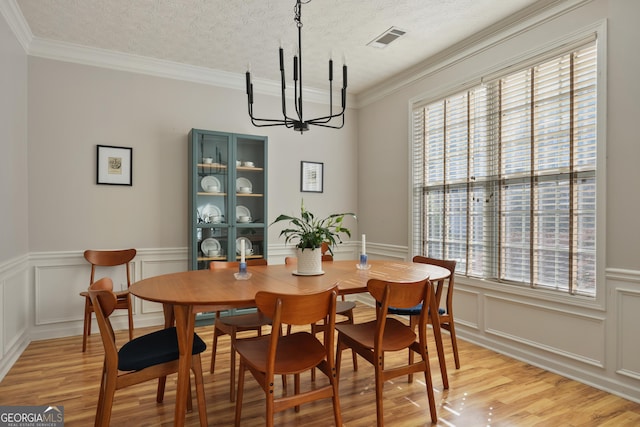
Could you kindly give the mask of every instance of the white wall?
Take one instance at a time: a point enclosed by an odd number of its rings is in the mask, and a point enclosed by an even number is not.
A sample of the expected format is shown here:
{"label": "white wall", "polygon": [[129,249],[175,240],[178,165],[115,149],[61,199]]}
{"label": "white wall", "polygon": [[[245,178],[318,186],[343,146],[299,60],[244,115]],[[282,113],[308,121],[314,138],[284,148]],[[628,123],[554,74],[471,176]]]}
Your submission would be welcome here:
{"label": "white wall", "polygon": [[[27,55],[0,14],[0,127],[0,361],[14,361],[27,343],[26,333],[28,329],[31,312],[30,288],[28,284],[28,232],[27,215],[28,211],[27,138]],[[0,362],[0,379],[4,371]]]}
{"label": "white wall", "polygon": [[0,262],[26,254],[28,250],[27,233],[27,186],[28,182],[27,169],[27,56],[0,14],[0,62],[2,66],[0,77],[0,133],[0,202],[0,241],[5,243],[0,245]]}
{"label": "white wall", "polygon": [[[174,248],[187,246],[187,133],[193,128],[252,134],[267,135],[269,156],[268,197],[269,221],[279,214],[297,212],[302,195],[309,207],[324,215],[335,209],[356,211],[356,116],[350,113],[345,130],[339,132],[315,127],[303,135],[286,129],[253,127],[248,119],[245,93],[241,91],[40,58],[29,57],[29,248],[30,252],[79,250],[86,248]],[[133,187],[95,185],[96,144],[133,147]],[[300,160],[324,161],[326,178],[324,194],[299,193]],[[278,117],[279,100],[269,96],[256,96],[255,105],[266,115]],[[324,109],[310,104],[305,107],[309,115],[325,113]],[[270,233],[271,243],[277,243],[278,234],[274,228]]]}
{"label": "white wall", "polygon": [[640,114],[640,51],[637,45],[640,38],[640,2],[632,0],[596,0],[583,2],[566,1],[579,7],[536,24],[519,23],[518,31],[503,29],[472,46],[466,46],[468,56],[452,50],[458,58],[439,68],[444,61],[427,63],[405,75],[405,85],[398,78],[358,97],[360,103],[358,136],[360,149],[358,182],[359,210],[366,213],[360,220],[360,230],[372,241],[405,248],[405,254],[410,255],[407,219],[409,215],[409,128],[410,100],[429,94],[444,95],[480,78],[483,72],[526,53],[551,44],[583,29],[606,21],[607,36],[600,39],[607,49],[606,118],[606,189],[601,196],[606,197],[604,232],[606,243],[600,239],[598,249],[606,261],[604,279],[599,285],[600,299],[595,302],[581,302],[577,297],[550,295],[543,292],[456,278],[455,312],[460,337],[561,374],[640,401],[640,347],[638,337],[640,321],[640,258],[638,249],[640,226],[636,218],[640,207],[640,193],[636,189],[640,176],[640,148],[636,123]]}

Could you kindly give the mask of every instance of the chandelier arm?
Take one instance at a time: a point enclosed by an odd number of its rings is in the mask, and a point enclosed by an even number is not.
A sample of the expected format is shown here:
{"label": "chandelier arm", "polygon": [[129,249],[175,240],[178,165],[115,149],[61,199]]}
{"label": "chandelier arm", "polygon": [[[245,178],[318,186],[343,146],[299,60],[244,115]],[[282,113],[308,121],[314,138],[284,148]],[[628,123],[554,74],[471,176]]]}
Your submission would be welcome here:
{"label": "chandelier arm", "polygon": [[273,119],[265,119],[250,117],[252,124],[257,127],[280,126],[293,127],[293,121],[289,120]]}
{"label": "chandelier arm", "polygon": [[335,118],[337,118],[344,115],[346,109],[343,107],[339,113],[332,114],[325,116],[318,117],[313,119],[312,119],[306,121],[312,124],[325,123],[326,123],[330,121]]}
{"label": "chandelier arm", "polygon": [[284,59],[283,48],[280,46],[279,51],[280,68],[281,76],[281,87],[282,109],[283,117],[287,118],[286,107],[286,100],[285,96],[286,84],[285,80]]}
{"label": "chandelier arm", "polygon": [[326,127],[324,128],[341,129],[344,125],[344,116],[341,123],[339,126],[335,125],[331,125],[323,123],[312,123],[306,122],[315,126]]}

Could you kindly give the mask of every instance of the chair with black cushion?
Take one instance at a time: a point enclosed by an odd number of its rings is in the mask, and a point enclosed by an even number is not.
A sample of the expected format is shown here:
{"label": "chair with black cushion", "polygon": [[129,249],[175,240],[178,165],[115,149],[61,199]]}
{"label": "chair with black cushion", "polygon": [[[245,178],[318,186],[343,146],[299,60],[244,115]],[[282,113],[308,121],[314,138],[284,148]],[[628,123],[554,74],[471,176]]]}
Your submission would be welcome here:
{"label": "chair with black cushion", "polygon": [[[235,401],[235,391],[236,357],[235,346],[238,332],[249,331],[256,331],[259,337],[262,333],[262,327],[271,324],[271,320],[260,312],[251,313],[227,316],[221,316],[220,311],[216,311],[213,340],[210,373],[214,374],[217,351],[217,344],[219,336],[228,334],[231,340],[230,349],[230,402]],[[239,262],[233,261],[214,261],[210,263],[210,270],[223,269],[239,268]],[[252,266],[267,265],[267,260],[262,258],[246,260],[247,266]],[[209,311],[207,306],[195,306],[193,312],[204,312]]]}
{"label": "chair with black cushion", "polygon": [[[308,325],[327,319],[327,325],[322,342],[310,332],[302,331],[286,335],[278,333],[260,337],[240,340],[236,343],[236,349],[240,358],[240,365],[236,406],[235,426],[240,426],[245,377],[245,371],[250,371],[265,393],[266,403],[265,425],[273,426],[274,413],[294,407],[297,412],[301,404],[321,399],[332,398],[335,426],[342,426],[334,354],[335,305],[338,289],[335,287],[318,293],[292,295],[267,292],[256,293],[256,304],[259,310],[272,319],[273,331],[280,331],[283,324],[300,325]],[[300,373],[316,367],[325,374],[328,380],[328,384],[320,384],[318,380],[307,390],[300,392]],[[295,374],[295,394],[276,396],[274,376],[279,375],[285,376],[289,374]]]}
{"label": "chair with black cushion", "polygon": [[[414,330],[396,318],[387,316],[389,307],[408,308],[421,304],[428,308],[431,296],[431,283],[427,280],[410,283],[399,283],[370,278],[366,287],[377,303],[376,320],[354,325],[335,325],[338,332],[338,343],[336,369],[340,374],[341,356],[342,351],[347,348],[353,349],[374,366],[376,395],[377,425],[380,427],[384,426],[383,405],[383,387],[385,381],[410,373],[424,372],[426,388],[432,422],[437,424],[437,417],[433,387],[426,343],[427,313],[428,309],[422,309],[419,317],[417,341]],[[398,366],[385,364],[385,353],[398,351],[407,349],[421,355],[419,362]]]}
{"label": "chair with black cushion", "polygon": [[[449,270],[450,276],[437,282],[435,293],[436,302],[438,307],[438,313],[441,328],[448,330],[450,334],[455,364],[456,369],[460,369],[460,365],[453,313],[453,302],[455,275],[456,261],[452,260],[444,260],[420,256],[414,256],[413,262],[440,266]],[[420,304],[419,306],[404,309],[393,307],[389,307],[389,313],[400,315],[409,316],[410,326],[415,330],[421,309]],[[446,285],[447,290],[444,307],[441,307],[443,290]],[[411,363],[413,359],[413,353],[409,351],[409,362]],[[409,375],[409,382],[412,382],[412,375]],[[444,365],[444,359],[439,362]],[[430,317],[427,321],[431,322]]]}
{"label": "chair with black cushion", "polygon": [[[133,339],[133,325],[132,300],[128,290],[131,284],[130,271],[130,262],[136,255],[136,249],[126,249],[124,250],[85,250],[84,257],[91,265],[91,271],[89,284],[94,283],[96,270],[97,267],[115,267],[124,265],[126,270],[127,289],[122,291],[115,292],[117,299],[116,309],[128,310],[129,340]],[[82,351],[86,351],[87,340],[91,333],[91,313],[94,311],[89,297],[88,292],[84,291],[79,293],[85,300],[83,338]]]}
{"label": "chair with black cushion", "polygon": [[[128,342],[118,350],[115,341],[115,335],[109,318],[118,304],[117,295],[112,291],[113,285],[111,278],[105,277],[92,284],[87,292],[92,303],[101,335],[105,353],[95,422],[95,426],[109,426],[110,422],[115,391],[122,388],[157,378],[159,382],[156,401],[162,403],[164,395],[164,381],[169,374],[177,373],[178,369],[179,350],[175,326],[141,336]],[[200,425],[207,426],[207,417],[205,404],[204,387],[200,354],[206,349],[206,345],[196,333],[194,335],[191,366],[195,379]],[[188,409],[192,408],[191,393],[189,392]]]}

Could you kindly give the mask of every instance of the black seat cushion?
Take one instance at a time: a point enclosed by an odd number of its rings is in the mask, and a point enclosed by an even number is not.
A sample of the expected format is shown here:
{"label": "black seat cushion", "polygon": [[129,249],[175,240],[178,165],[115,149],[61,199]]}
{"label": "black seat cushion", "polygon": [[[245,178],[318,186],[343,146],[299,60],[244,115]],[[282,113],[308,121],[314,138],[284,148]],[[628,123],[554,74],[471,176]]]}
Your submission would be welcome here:
{"label": "black seat cushion", "polygon": [[[136,338],[123,345],[119,352],[118,369],[122,371],[137,371],[155,365],[179,359],[179,353],[177,336],[175,327],[171,327]],[[206,348],[206,344],[198,335],[194,333],[194,339],[193,343],[192,354],[198,354],[203,352]]]}
{"label": "black seat cushion", "polygon": [[[389,307],[388,311],[390,314],[403,315],[419,315],[422,309],[422,303],[410,308],[401,308]],[[445,314],[445,309],[439,307],[438,311],[440,315]]]}

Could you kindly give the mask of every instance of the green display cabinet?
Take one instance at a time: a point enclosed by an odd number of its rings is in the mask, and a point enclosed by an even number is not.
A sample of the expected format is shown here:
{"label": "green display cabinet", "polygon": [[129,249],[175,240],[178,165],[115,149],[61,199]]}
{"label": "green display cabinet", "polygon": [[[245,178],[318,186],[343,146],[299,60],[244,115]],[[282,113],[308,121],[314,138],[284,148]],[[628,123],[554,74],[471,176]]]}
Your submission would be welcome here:
{"label": "green display cabinet", "polygon": [[189,268],[193,270],[208,269],[210,262],[239,260],[241,241],[244,241],[246,259],[267,258],[267,137],[191,129],[188,137],[189,155],[188,214],[189,228]]}

